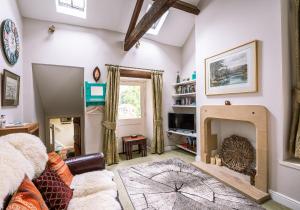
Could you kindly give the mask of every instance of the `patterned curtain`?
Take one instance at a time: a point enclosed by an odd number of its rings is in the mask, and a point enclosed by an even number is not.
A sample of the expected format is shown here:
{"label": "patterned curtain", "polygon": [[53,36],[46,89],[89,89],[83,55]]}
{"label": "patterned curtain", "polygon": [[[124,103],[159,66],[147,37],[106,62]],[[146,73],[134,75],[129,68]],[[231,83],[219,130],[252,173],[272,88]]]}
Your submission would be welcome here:
{"label": "patterned curtain", "polygon": [[119,162],[119,157],[117,145],[116,132],[115,134],[116,128],[116,122],[118,110],[119,95],[120,77],[120,72],[118,67],[110,66],[108,68],[107,86],[106,93],[105,108],[103,125],[104,129],[103,142],[104,140],[103,146],[103,150],[108,165],[115,164]]}
{"label": "patterned curtain", "polygon": [[153,93],[153,111],[154,109],[153,118],[153,137],[152,146],[151,144],[152,153],[156,153],[161,154],[164,152],[164,141],[163,130],[163,126],[162,121],[163,123],[162,114],[162,92],[163,82],[162,73],[157,71],[153,71],[151,74],[152,85]]}
{"label": "patterned curtain", "polygon": [[292,38],[295,43],[295,47],[293,50],[293,63],[295,64],[292,69],[293,69],[293,78],[296,80],[294,81],[293,100],[292,121],[290,134],[289,145],[289,152],[292,157],[300,158],[300,64],[299,66],[300,62],[299,51],[300,47],[299,32],[300,28],[299,22],[300,12],[299,8],[300,0],[294,0],[293,3],[294,17],[293,15],[292,25],[293,31],[296,33],[292,34],[293,38]]}

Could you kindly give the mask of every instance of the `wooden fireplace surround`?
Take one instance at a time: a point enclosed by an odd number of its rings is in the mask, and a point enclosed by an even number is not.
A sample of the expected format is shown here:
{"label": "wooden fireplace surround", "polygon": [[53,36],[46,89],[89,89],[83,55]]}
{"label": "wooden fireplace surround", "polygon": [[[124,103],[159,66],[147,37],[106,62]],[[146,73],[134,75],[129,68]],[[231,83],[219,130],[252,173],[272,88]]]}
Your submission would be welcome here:
{"label": "wooden fireplace surround", "polygon": [[[250,105],[232,105],[228,106],[216,105],[210,106],[202,106],[200,112],[200,146],[201,161],[195,162],[193,164],[209,174],[230,185],[239,191],[244,193],[258,202],[263,202],[269,198],[268,189],[268,165],[267,157],[268,159],[267,138],[267,128],[268,112],[266,108],[262,106]],[[211,131],[211,119],[218,119],[242,121],[252,123],[256,129],[256,167],[255,186],[253,186],[248,183],[233,176],[229,173],[227,168],[210,165],[210,156],[212,148],[211,143],[212,136]]]}

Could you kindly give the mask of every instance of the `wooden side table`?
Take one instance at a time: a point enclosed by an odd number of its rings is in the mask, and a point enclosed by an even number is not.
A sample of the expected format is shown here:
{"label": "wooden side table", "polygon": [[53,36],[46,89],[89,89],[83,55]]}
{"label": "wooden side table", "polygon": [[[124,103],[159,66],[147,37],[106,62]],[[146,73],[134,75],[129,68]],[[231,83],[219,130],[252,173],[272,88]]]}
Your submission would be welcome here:
{"label": "wooden side table", "polygon": [[135,137],[128,136],[122,137],[123,149],[123,153],[127,154],[126,155],[126,160],[131,159],[132,159],[132,146],[137,145],[138,145],[139,151],[142,155],[142,157],[147,156],[147,138],[141,135],[139,135]]}
{"label": "wooden side table", "polygon": [[19,126],[12,127],[0,128],[0,136],[2,136],[13,133],[28,133],[34,135],[39,136],[39,127],[38,123],[27,123],[27,124]]}

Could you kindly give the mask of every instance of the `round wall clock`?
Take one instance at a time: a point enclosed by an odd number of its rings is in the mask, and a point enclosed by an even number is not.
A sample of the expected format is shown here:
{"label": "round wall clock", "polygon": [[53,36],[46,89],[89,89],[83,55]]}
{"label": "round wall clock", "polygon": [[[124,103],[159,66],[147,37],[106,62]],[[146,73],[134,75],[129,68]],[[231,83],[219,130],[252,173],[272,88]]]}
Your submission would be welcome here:
{"label": "round wall clock", "polygon": [[12,65],[14,65],[17,61],[19,57],[20,48],[20,44],[18,32],[15,24],[12,20],[8,19],[7,19],[2,22],[1,32],[2,34],[2,42],[4,53],[6,57],[8,62]]}

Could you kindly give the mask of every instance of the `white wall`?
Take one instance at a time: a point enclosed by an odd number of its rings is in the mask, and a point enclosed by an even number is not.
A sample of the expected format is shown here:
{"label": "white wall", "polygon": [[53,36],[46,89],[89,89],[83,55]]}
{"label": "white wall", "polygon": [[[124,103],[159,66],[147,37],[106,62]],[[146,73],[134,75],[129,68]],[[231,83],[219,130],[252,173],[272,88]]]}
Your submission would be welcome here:
{"label": "white wall", "polygon": [[0,9],[0,22],[1,22],[6,19],[10,19],[13,20],[17,27],[19,35],[20,41],[20,53],[18,61],[14,66],[10,65],[6,60],[5,56],[2,49],[0,51],[1,51],[0,55],[0,73],[2,73],[4,68],[20,76],[21,78],[20,92],[19,105],[18,107],[0,107],[0,114],[2,114],[6,115],[7,122],[11,122],[22,121],[23,119],[23,80],[24,82],[23,73],[23,56],[24,52],[23,43],[23,35],[22,37],[23,31],[23,26],[22,19],[17,6],[16,0],[1,0],[0,3],[1,4]]}
{"label": "white wall", "polygon": [[[181,62],[181,52],[180,48],[168,46],[144,39],[141,40],[141,45],[139,49],[134,48],[128,52],[123,51],[122,46],[124,38],[123,34],[102,30],[91,29],[61,24],[55,24],[57,31],[53,34],[48,34],[48,26],[54,23],[40,21],[29,19],[24,19],[24,45],[26,57],[24,60],[24,68],[25,86],[24,96],[27,100],[24,100],[24,108],[26,111],[24,115],[25,120],[30,121],[37,120],[37,111],[34,105],[35,98],[34,95],[32,77],[32,63],[50,64],[66,66],[84,67],[85,71],[85,80],[92,82],[92,72],[95,67],[99,66],[102,74],[101,78],[101,82],[106,81],[106,68],[104,65],[107,63],[138,67],[161,69],[165,70],[164,77],[163,107],[164,129],[167,130],[167,113],[171,110],[172,100],[171,94],[174,93],[169,84],[174,83],[176,76],[176,72],[180,70]],[[85,133],[86,153],[100,152],[102,135],[101,134],[101,128],[102,114],[98,115],[86,115],[85,120]],[[168,142],[165,131],[166,147],[173,142]]]}
{"label": "white wall", "polygon": [[196,52],[195,33],[195,29],[194,27],[192,31],[191,31],[189,36],[182,48],[181,64],[182,64],[180,73],[181,79],[184,78],[191,78],[193,71],[196,71],[196,60],[195,56]]}
{"label": "white wall", "polygon": [[[289,104],[286,100],[290,94],[288,82],[289,68],[286,55],[287,51],[287,32],[286,28],[287,4],[287,0],[229,0],[225,1],[221,0],[207,0],[201,2],[201,11],[200,15],[196,17],[195,31],[196,37],[196,53],[197,75],[198,91],[197,89],[198,114],[201,105],[213,105],[211,104],[223,105],[225,100],[230,100],[233,105],[243,104],[264,105],[269,111],[269,130],[268,134],[269,146],[269,181],[270,189],[300,201],[300,171],[282,166],[278,163],[283,157],[284,145],[287,140],[288,122],[288,112]],[[205,90],[204,59],[253,40],[259,40],[258,54],[259,62],[258,68],[259,74],[259,91],[256,93],[227,95],[221,96],[205,96]]]}

